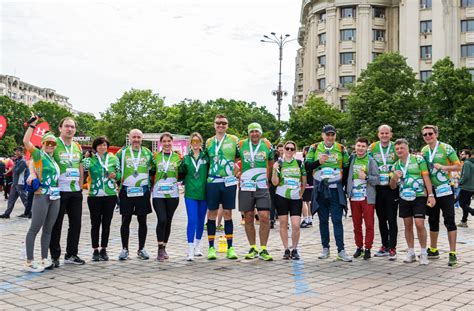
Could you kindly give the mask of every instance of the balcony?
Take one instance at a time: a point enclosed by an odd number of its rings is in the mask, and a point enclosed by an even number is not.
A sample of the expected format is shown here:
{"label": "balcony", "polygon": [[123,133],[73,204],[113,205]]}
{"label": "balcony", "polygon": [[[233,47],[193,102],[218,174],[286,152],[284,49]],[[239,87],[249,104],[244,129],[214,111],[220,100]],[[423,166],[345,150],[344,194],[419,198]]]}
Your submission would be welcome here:
{"label": "balcony", "polygon": [[386,23],[386,19],[385,18],[375,17],[373,20],[373,25],[376,26],[385,27]]}
{"label": "balcony", "polygon": [[[474,43],[474,32],[468,32],[464,34],[465,42],[466,43]],[[463,36],[464,35],[461,35],[461,41]]]}
{"label": "balcony", "polygon": [[473,18],[474,16],[474,7],[467,7],[465,10],[466,17],[469,18]]}
{"label": "balcony", "polygon": [[355,41],[341,41],[340,43],[340,47],[341,51],[352,50],[356,49],[355,48]]}
{"label": "balcony", "polygon": [[340,65],[339,70],[339,75],[346,75],[354,73],[355,65],[355,61],[354,64],[346,64]]}
{"label": "balcony", "polygon": [[347,18],[342,18],[340,21],[340,28],[344,28],[347,27],[352,28],[356,28],[356,19],[354,18],[349,17]]}
{"label": "balcony", "polygon": [[318,24],[317,29],[318,33],[321,32],[325,32],[326,28],[326,20],[318,20],[317,22]]}
{"label": "balcony", "polygon": [[317,76],[318,78],[326,76],[325,75],[325,66],[319,66],[318,64],[318,67],[316,71],[317,72]]}
{"label": "balcony", "polygon": [[325,50],[326,46],[321,44],[317,46],[317,53],[318,55],[323,54],[325,54]]}

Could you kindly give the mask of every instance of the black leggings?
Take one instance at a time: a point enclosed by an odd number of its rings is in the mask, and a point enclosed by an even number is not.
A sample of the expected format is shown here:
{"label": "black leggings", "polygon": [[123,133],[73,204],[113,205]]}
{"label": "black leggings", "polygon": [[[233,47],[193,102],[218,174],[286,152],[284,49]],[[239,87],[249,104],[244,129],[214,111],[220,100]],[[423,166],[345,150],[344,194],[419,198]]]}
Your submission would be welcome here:
{"label": "black leggings", "polygon": [[[139,238],[139,250],[143,249],[145,245],[147,233],[147,214],[143,215],[137,215],[137,220],[139,224],[139,228],[138,232]],[[132,218],[133,215],[122,215],[121,235],[122,243],[122,247],[128,250],[129,236],[129,229]]]}
{"label": "black leggings", "polygon": [[172,219],[175,211],[179,203],[179,198],[153,198],[153,206],[157,216],[158,220],[156,229],[157,241],[167,243],[170,235],[171,229]]}
{"label": "black leggings", "polygon": [[117,196],[101,196],[99,197],[88,197],[87,201],[89,207],[91,223],[91,234],[92,248],[95,249],[99,247],[99,242],[100,228],[102,224],[102,234],[100,246],[103,248],[107,248],[109,238],[111,221],[112,221],[114,211],[117,201]]}

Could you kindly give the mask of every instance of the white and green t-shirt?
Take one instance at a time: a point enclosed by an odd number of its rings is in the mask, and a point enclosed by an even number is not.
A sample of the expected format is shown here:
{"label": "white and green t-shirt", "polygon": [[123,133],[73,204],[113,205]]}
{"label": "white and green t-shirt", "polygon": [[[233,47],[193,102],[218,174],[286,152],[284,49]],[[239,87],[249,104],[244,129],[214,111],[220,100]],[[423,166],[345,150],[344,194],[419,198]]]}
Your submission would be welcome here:
{"label": "white and green t-shirt", "polygon": [[242,166],[241,185],[249,182],[254,183],[257,189],[263,189],[268,188],[267,178],[267,170],[268,162],[273,160],[273,149],[271,143],[266,139],[261,139],[258,144],[252,144],[249,139],[239,141],[239,150]]}
{"label": "white and green t-shirt", "polygon": [[70,145],[66,145],[61,138],[56,138],[57,146],[54,152],[54,159],[58,165],[60,169],[60,173],[59,182],[60,191],[67,192],[73,192],[81,190],[79,183],[80,179],[80,168],[83,156],[82,153],[82,149],[79,144],[74,142]]}
{"label": "white and green t-shirt", "polygon": [[279,179],[279,184],[276,189],[276,194],[288,199],[296,200],[300,199],[301,181],[302,177],[306,175],[306,171],[303,163],[299,164],[296,159],[292,159],[290,162],[282,161],[278,175]]}
{"label": "white and green t-shirt", "polygon": [[181,159],[179,155],[175,152],[169,153],[171,154],[166,154],[162,151],[156,154],[155,153],[154,161],[156,164],[156,172],[155,183],[153,189],[153,198],[179,198],[179,191],[177,182],[178,178],[179,168],[181,163]]}
{"label": "white and green t-shirt", "polygon": [[225,134],[221,141],[218,142],[215,136],[206,140],[206,151],[209,157],[210,164],[208,178],[207,182],[209,183],[224,182],[224,178],[234,176],[234,171],[235,159],[239,157],[238,146],[239,139],[233,135]]}
{"label": "white and green t-shirt", "polygon": [[[120,165],[116,157],[113,153],[106,153],[100,159],[98,153],[88,158],[83,158],[83,163],[84,169],[88,171],[89,197],[109,196],[113,196],[117,195],[117,183],[120,179]],[[113,179],[108,176],[112,173],[116,173],[116,177]]]}
{"label": "white and green t-shirt", "polygon": [[149,173],[150,169],[154,166],[153,155],[151,151],[147,147],[142,147],[138,150],[132,150],[131,146],[123,148],[117,152],[116,156],[120,164],[120,170],[122,177],[122,186],[133,187],[141,187],[149,185]]}
{"label": "white and green t-shirt", "polygon": [[38,194],[49,194],[50,187],[58,187],[59,174],[60,170],[54,159],[50,155],[43,151],[35,147],[31,150],[30,150],[34,164],[35,169],[37,176],[40,181],[40,185],[39,189],[34,193]]}

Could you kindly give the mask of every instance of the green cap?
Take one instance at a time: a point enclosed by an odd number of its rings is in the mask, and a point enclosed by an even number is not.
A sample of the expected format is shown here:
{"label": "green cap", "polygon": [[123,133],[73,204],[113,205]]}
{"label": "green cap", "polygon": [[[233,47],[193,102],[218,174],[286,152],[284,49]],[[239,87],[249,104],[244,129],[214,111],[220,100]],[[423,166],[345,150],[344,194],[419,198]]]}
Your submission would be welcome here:
{"label": "green cap", "polygon": [[263,131],[261,125],[258,123],[255,122],[248,125],[248,133],[252,132],[250,131],[256,131],[254,130],[261,132],[259,133],[263,134]]}
{"label": "green cap", "polygon": [[53,138],[55,141],[56,139],[55,135],[51,132],[47,132],[49,133],[44,134],[42,138],[42,143],[43,143],[47,140]]}

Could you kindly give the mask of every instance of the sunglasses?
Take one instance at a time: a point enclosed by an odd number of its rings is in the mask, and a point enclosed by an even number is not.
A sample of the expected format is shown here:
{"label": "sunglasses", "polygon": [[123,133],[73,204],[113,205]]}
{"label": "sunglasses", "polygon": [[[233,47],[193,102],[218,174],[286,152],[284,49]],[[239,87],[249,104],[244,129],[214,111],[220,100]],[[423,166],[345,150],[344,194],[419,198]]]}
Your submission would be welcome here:
{"label": "sunglasses", "polygon": [[219,121],[214,123],[217,125],[226,125],[229,123],[224,121],[223,121]]}
{"label": "sunglasses", "polygon": [[297,149],[289,147],[285,147],[285,150],[288,151],[294,151]]}
{"label": "sunglasses", "polygon": [[327,134],[326,132],[326,136],[333,136],[336,134],[332,132],[328,132]]}
{"label": "sunglasses", "polygon": [[51,146],[53,147],[57,145],[58,144],[54,141],[47,141],[43,143],[44,145],[49,147]]}
{"label": "sunglasses", "polygon": [[192,144],[196,143],[200,144],[201,142],[201,140],[199,139],[192,139],[191,142]]}
{"label": "sunglasses", "polygon": [[434,132],[428,132],[423,134],[424,137],[429,136],[433,136],[434,134]]}

